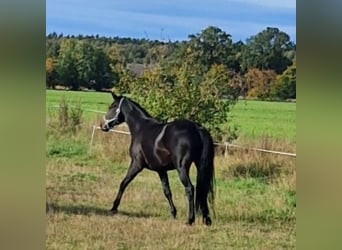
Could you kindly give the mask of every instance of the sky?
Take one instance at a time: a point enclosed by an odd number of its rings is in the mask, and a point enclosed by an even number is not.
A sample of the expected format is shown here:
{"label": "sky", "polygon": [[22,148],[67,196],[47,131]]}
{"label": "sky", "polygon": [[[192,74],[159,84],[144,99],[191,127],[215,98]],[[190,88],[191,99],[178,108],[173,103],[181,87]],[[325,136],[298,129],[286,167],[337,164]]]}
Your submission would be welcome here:
{"label": "sky", "polygon": [[244,42],[249,38],[264,30],[268,27],[275,27],[289,35],[291,41],[296,42],[296,0],[180,0],[97,0],[46,0],[46,34],[54,32],[65,35],[96,35],[110,37],[123,37],[167,41],[177,41],[188,40],[189,34],[197,34],[209,26],[216,26],[231,36],[232,40],[235,42],[240,40]]}

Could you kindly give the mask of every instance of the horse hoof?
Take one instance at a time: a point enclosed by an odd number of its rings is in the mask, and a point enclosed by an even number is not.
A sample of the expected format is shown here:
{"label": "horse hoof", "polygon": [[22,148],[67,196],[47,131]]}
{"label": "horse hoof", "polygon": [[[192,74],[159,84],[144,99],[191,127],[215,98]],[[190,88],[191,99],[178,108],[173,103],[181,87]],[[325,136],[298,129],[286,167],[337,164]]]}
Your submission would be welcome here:
{"label": "horse hoof", "polygon": [[213,223],[212,222],[210,217],[207,217],[203,218],[203,223],[208,226],[209,226]]}
{"label": "horse hoof", "polygon": [[177,212],[175,211],[173,212],[171,212],[171,217],[174,219],[176,219],[176,216]]}
{"label": "horse hoof", "polygon": [[191,226],[194,222],[194,220],[188,220],[186,223],[186,225]]}
{"label": "horse hoof", "polygon": [[118,213],[118,210],[117,209],[113,209],[113,207],[110,211],[111,214],[114,215]]}

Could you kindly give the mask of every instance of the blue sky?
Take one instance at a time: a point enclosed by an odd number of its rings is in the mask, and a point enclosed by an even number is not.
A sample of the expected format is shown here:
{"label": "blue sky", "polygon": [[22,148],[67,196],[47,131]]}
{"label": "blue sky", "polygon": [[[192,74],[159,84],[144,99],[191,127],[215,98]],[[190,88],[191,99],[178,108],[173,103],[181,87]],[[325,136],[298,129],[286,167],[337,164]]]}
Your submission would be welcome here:
{"label": "blue sky", "polygon": [[117,36],[122,37],[141,38],[162,40],[166,41],[187,40],[189,35],[199,33],[208,26],[216,26],[232,36],[234,42],[240,40],[244,42],[248,38],[269,27],[276,27],[290,35],[292,41],[296,42],[296,0],[212,0],[208,1],[198,0],[184,0],[180,1],[164,0],[92,0],[46,0],[46,33],[56,32],[57,34],[72,35],[97,35],[111,37]]}

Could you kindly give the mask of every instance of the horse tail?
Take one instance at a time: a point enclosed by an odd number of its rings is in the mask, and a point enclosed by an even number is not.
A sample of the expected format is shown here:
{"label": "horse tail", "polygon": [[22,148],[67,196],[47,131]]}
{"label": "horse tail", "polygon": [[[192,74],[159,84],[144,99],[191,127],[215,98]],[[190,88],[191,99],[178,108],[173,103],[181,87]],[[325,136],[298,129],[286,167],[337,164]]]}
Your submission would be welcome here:
{"label": "horse tail", "polygon": [[215,175],[214,170],[214,145],[213,140],[211,136],[207,130],[203,128],[199,128],[199,132],[201,137],[202,145],[202,150],[200,158],[196,165],[197,167],[197,175],[196,192],[195,207],[197,212],[199,212],[199,209],[205,207],[207,208],[207,199],[215,216],[214,201],[215,197],[214,188]]}

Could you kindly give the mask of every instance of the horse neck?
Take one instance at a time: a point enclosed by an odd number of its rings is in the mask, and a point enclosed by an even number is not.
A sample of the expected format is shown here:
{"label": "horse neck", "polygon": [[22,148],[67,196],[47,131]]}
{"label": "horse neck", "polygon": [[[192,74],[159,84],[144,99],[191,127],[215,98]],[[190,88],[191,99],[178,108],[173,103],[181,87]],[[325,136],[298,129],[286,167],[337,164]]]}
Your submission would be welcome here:
{"label": "horse neck", "polygon": [[125,115],[127,124],[131,133],[134,133],[139,131],[144,124],[147,124],[145,123],[151,121],[158,122],[153,118],[133,104],[130,103],[131,107],[132,107]]}

